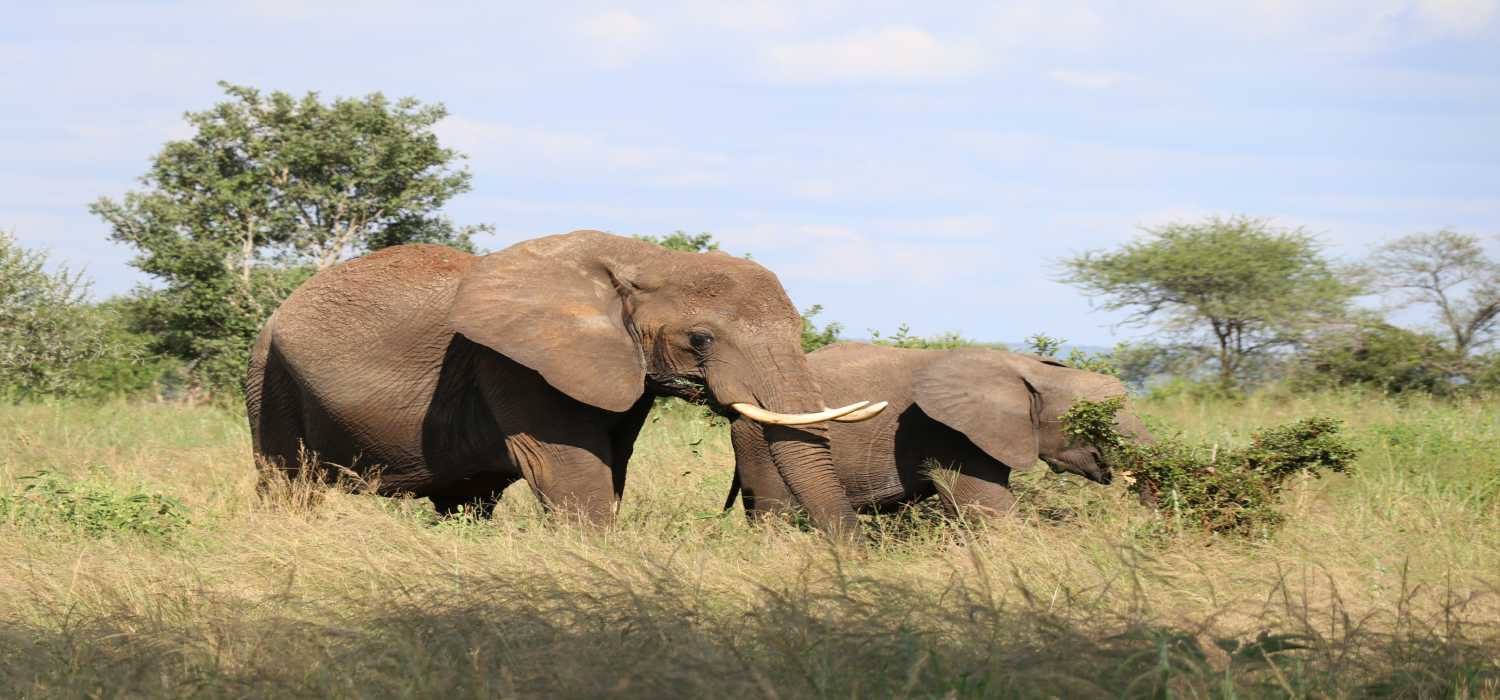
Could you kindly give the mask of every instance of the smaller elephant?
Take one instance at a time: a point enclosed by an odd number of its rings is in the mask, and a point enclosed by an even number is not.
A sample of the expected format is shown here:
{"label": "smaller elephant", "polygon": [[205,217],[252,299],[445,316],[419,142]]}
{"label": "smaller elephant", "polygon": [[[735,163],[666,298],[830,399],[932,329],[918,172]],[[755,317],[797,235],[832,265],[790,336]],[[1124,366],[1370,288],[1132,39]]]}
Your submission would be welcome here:
{"label": "smaller elephant", "polygon": [[[828,427],[836,471],[854,506],[862,512],[885,512],[936,494],[952,515],[967,510],[988,516],[1006,513],[1015,505],[1008,482],[1012,471],[1031,468],[1039,458],[1056,471],[1076,474],[1102,484],[1111,483],[1111,471],[1095,446],[1071,442],[1062,431],[1061,417],[1078,399],[1101,400],[1126,393],[1118,379],[1036,356],[978,348],[947,350],[906,349],[859,343],[839,343],[808,355],[808,365],[832,406],[869,393],[888,399],[890,406],[880,417],[860,423],[833,424]],[[796,501],[777,474],[758,423],[741,419],[731,424],[737,471],[726,508],[733,506],[737,487],[743,486],[746,513],[752,519],[788,509]],[[1132,439],[1149,442],[1150,436],[1137,416],[1122,410],[1115,419],[1120,433]],[[935,464],[943,468],[938,473],[927,468]]]}

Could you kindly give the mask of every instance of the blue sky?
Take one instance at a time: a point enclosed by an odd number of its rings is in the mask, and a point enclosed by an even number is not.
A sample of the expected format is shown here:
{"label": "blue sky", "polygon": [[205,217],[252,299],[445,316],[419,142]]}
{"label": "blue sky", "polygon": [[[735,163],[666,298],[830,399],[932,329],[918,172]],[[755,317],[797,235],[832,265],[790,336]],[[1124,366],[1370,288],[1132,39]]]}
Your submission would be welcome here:
{"label": "blue sky", "polygon": [[533,236],[586,227],[625,233],[712,231],[731,252],[747,252],[778,273],[796,303],[821,304],[856,337],[906,321],[919,334],[956,330],[981,339],[1014,340],[1039,330],[1093,345],[1136,334],[1052,278],[1057,257],[1129,241],[1141,226],[1243,212],[1319,233],[1336,255],[1357,256],[1383,238],[1446,226],[1489,237],[1500,233],[1500,0],[1206,1],[929,3],[750,1],[727,3],[395,3],[363,2],[109,3],[4,3],[0,19],[0,226],[94,277],[96,294],[121,293],[145,278],[127,266],[130,250],[107,241],[107,228],[84,211],[87,202],[127,191],[165,140],[187,134],[179,116],[218,100],[217,80],[330,96],[373,92],[444,102],[453,114],[439,129],[447,143],[469,154],[475,189],[447,207],[458,222],[494,224],[498,235],[479,242],[490,250]]}

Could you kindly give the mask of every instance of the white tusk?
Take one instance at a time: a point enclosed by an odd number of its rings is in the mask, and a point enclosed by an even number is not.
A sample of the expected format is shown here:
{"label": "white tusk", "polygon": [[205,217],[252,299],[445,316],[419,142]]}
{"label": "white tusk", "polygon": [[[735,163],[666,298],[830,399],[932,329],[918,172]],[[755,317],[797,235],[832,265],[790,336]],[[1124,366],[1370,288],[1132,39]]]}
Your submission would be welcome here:
{"label": "white tusk", "polygon": [[848,423],[864,421],[872,418],[880,414],[888,405],[888,401],[880,401],[842,416],[834,419],[835,421]]}
{"label": "white tusk", "polygon": [[869,405],[869,401],[861,401],[836,409],[826,409],[820,412],[803,414],[782,414],[767,410],[751,404],[743,403],[734,403],[729,406],[742,415],[758,422],[763,423],[781,425],[803,425],[832,420],[852,413]]}

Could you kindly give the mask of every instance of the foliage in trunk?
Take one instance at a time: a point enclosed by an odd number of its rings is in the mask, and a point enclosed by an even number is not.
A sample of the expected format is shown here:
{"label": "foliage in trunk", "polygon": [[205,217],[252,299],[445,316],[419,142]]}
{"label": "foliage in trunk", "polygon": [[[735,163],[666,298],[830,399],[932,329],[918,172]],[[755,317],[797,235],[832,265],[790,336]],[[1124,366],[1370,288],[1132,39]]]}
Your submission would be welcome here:
{"label": "foliage in trunk", "polygon": [[1246,447],[1220,450],[1218,446],[1194,445],[1174,436],[1147,443],[1134,443],[1115,431],[1114,418],[1124,401],[1118,397],[1099,402],[1079,401],[1063,416],[1065,432],[1073,439],[1096,445],[1116,472],[1130,479],[1130,490],[1156,506],[1164,518],[1178,528],[1239,537],[1269,537],[1285,520],[1278,507],[1280,493],[1289,478],[1299,473],[1319,477],[1322,470],[1348,474],[1358,453],[1340,434],[1340,421],[1324,417],[1308,418],[1254,434]]}

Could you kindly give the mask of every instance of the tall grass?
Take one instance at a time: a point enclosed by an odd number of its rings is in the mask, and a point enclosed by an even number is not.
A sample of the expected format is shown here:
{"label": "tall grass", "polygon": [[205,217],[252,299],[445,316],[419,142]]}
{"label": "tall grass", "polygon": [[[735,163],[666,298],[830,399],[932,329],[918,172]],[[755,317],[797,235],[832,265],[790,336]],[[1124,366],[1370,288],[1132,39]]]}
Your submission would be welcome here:
{"label": "tall grass", "polygon": [[0,696],[400,696],[1127,697],[1355,696],[1500,697],[1500,410],[1479,401],[1453,404],[1328,394],[1257,397],[1238,403],[1148,402],[1141,412],[1192,439],[1239,445],[1253,430],[1313,413],[1343,418],[1362,455],[1355,477],[1299,481],[1286,491],[1287,526],[1271,541],[1240,543],[1183,532],[1167,539],[1125,492],[1032,471],[1021,478],[1022,512],[1003,522],[962,526],[924,508],[870,522],[874,543],[863,552],[843,552],[790,525],[755,527],[717,513],[733,464],[726,432],[680,409],[659,412],[640,438],[618,526],[601,532],[547,521],[523,483],[509,490],[493,521],[437,520],[427,502],[329,493],[258,500],[241,418],[202,407],[61,405],[0,408],[0,494],[17,494],[33,473],[179,500],[190,524],[166,538],[149,530],[77,528],[63,518],[0,522]]}

